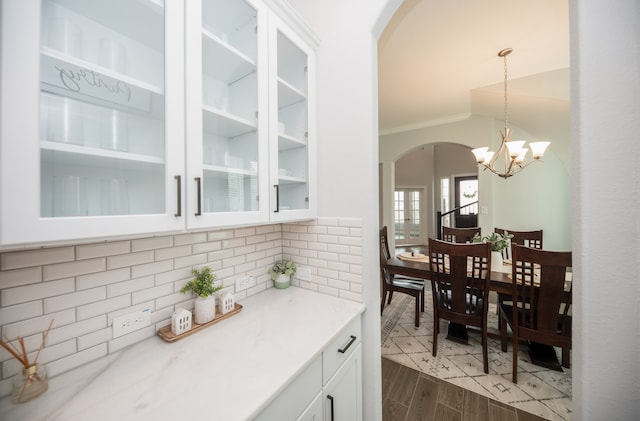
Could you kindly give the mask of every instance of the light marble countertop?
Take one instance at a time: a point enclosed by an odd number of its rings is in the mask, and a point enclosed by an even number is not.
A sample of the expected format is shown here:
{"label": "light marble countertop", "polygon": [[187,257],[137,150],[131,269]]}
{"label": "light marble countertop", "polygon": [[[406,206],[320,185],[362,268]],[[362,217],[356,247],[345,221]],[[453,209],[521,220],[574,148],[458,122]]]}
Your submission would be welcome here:
{"label": "light marble countertop", "polygon": [[168,343],[156,336],[104,358],[50,379],[48,391],[33,401],[18,405],[11,404],[9,397],[0,401],[0,417],[3,421],[46,420],[92,421],[107,420],[225,420],[247,420],[253,418],[301,372],[344,327],[365,310],[363,304],[293,287],[284,290],[270,289],[242,301],[243,309],[238,314],[174,343]]}

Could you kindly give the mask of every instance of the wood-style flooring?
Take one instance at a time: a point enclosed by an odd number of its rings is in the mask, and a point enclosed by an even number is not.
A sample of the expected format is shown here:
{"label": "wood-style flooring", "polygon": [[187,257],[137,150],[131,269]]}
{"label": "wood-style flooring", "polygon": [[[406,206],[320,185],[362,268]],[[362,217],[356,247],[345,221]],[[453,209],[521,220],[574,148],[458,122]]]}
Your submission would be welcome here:
{"label": "wood-style flooring", "polygon": [[382,362],[382,379],[383,421],[536,421],[540,421],[544,419],[504,404],[402,365],[383,357]]}

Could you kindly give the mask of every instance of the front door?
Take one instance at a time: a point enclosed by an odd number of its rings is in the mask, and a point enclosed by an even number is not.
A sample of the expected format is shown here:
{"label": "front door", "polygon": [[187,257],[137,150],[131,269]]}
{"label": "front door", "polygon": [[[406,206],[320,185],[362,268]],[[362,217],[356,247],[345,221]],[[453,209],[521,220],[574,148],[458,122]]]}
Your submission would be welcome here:
{"label": "front door", "polygon": [[[455,226],[461,228],[478,226],[477,218],[478,210],[478,183],[477,176],[467,176],[463,177],[455,177],[455,207],[460,209],[455,212]],[[469,204],[476,202],[470,206]]]}
{"label": "front door", "polygon": [[423,220],[422,215],[424,196],[423,189],[411,188],[405,188],[401,189],[396,189],[394,195],[394,212],[395,234],[395,245],[408,245],[425,244],[426,241],[422,234],[423,230],[421,225]]}

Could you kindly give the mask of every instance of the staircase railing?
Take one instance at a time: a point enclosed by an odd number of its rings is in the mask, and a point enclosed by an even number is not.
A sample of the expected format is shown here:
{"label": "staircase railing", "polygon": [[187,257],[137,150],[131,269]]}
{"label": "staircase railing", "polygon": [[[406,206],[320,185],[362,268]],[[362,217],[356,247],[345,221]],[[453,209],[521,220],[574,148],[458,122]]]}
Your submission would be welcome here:
{"label": "staircase railing", "polygon": [[442,221],[443,217],[467,207],[473,206],[478,204],[478,201],[475,201],[451,210],[444,213],[440,212],[442,211],[437,211],[437,238],[441,240],[442,238]]}

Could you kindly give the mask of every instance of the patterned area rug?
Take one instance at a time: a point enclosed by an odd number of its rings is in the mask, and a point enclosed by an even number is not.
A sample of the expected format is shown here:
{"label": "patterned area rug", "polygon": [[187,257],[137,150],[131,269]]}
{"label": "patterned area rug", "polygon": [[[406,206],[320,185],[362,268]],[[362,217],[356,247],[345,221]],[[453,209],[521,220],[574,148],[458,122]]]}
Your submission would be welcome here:
{"label": "patterned area rug", "polygon": [[[500,345],[500,341],[489,338],[488,343],[489,365],[489,374],[485,374],[483,370],[480,335],[476,333],[469,334],[469,345],[462,345],[445,339],[447,322],[441,320],[437,357],[432,357],[433,313],[430,289],[425,295],[425,312],[421,313],[419,329],[414,327],[414,298],[407,295],[396,293],[390,305],[385,306],[381,321],[382,356],[435,377],[550,420],[571,420],[571,370],[566,369],[562,372],[551,370],[532,364],[526,346],[519,346],[518,377],[518,385],[511,382],[512,359],[511,345],[503,354]],[[495,304],[490,304],[488,325],[497,329],[498,323]],[[556,349],[556,354],[561,358],[560,349]]]}

